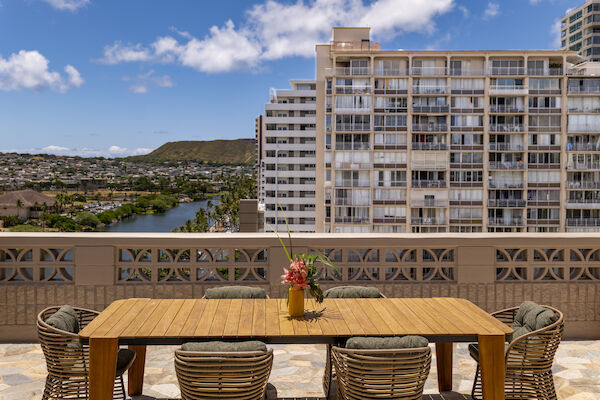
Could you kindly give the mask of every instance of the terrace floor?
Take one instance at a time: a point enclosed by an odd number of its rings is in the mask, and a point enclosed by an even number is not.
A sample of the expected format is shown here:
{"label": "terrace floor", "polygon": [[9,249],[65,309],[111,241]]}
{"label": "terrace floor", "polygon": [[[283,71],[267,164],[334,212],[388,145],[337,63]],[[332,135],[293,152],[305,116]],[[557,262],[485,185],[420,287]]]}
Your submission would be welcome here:
{"label": "terrace floor", "polygon": [[[325,347],[321,345],[273,345],[275,358],[270,381],[277,389],[279,399],[318,399],[323,397],[321,382],[325,360]],[[556,386],[560,400],[600,400],[600,341],[566,341],[561,343],[555,362],[554,370]],[[43,355],[38,344],[0,344],[0,400],[27,400],[40,399],[46,372]],[[173,346],[149,346],[147,356],[144,386],[144,396],[138,396],[134,400],[176,399],[180,396],[173,365]],[[454,367],[454,388],[456,392],[436,396],[437,388],[435,360],[432,364],[431,373],[426,385],[424,400],[449,400],[467,399],[471,397],[459,395],[470,393],[475,365],[469,356],[465,344],[459,344],[455,346]]]}

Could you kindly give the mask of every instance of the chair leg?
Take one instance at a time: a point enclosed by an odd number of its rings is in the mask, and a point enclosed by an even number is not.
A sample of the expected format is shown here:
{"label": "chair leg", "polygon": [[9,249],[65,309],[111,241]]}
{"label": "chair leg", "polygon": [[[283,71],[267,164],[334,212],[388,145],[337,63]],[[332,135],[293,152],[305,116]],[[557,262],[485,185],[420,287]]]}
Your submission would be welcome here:
{"label": "chair leg", "polygon": [[476,372],[473,384],[471,395],[473,400],[481,400],[478,396],[478,385],[481,378],[480,373],[480,368],[479,363],[477,363]]}
{"label": "chair leg", "polygon": [[329,392],[331,384],[332,374],[332,367],[331,356],[332,358],[331,350],[331,346],[332,345],[328,344],[326,354],[326,360],[323,378],[323,383],[324,397],[327,398],[329,397]]}

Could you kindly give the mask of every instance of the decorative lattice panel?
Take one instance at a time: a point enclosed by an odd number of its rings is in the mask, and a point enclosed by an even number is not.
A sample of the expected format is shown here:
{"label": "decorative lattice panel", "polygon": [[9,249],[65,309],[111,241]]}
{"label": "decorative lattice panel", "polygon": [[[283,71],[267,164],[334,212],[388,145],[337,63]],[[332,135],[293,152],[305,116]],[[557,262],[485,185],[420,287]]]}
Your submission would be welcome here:
{"label": "decorative lattice panel", "polygon": [[66,248],[62,249],[54,248],[0,248],[0,282],[6,283],[13,282],[21,283],[26,282],[73,282],[74,271],[73,252],[73,248]]}

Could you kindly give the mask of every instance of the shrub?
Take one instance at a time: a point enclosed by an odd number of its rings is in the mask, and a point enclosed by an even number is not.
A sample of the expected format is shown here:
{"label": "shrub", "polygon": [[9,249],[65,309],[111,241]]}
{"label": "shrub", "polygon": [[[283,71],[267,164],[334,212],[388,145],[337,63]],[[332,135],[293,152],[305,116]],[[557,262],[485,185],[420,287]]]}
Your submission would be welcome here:
{"label": "shrub", "polygon": [[80,225],[94,228],[98,226],[100,222],[97,216],[88,212],[82,212],[77,215],[76,220]]}

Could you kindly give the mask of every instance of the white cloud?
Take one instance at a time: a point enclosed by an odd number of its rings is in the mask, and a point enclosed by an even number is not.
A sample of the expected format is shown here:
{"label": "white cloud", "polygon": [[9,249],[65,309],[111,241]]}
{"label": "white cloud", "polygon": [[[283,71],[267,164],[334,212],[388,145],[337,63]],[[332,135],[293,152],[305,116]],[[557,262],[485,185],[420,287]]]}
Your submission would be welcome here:
{"label": "white cloud", "polygon": [[85,6],[90,3],[90,0],[42,0],[49,4],[56,9],[63,11],[69,11],[73,12]]}
{"label": "white cloud", "polygon": [[488,19],[492,18],[496,16],[500,13],[500,5],[497,3],[490,1],[487,6],[487,7],[484,12],[484,19]]}
{"label": "white cloud", "polygon": [[105,157],[109,158],[122,157],[137,155],[149,154],[153,149],[141,147],[135,148],[130,148],[113,145],[104,149],[99,149],[83,147],[84,148],[73,148],[57,145],[49,145],[41,148],[15,149],[2,149],[0,152],[10,152],[36,154],[51,154],[67,156],[98,157]]}
{"label": "white cloud", "polygon": [[462,13],[464,18],[468,18],[470,16],[470,12],[467,7],[466,7],[463,5],[459,5],[458,8]]}
{"label": "white cloud", "polygon": [[363,0],[300,0],[292,4],[271,0],[267,0],[263,3],[254,5],[246,11],[243,23],[237,28],[230,19],[221,26],[212,26],[207,35],[202,38],[171,28],[177,35],[160,37],[149,45],[115,43],[104,48],[104,55],[101,61],[108,64],[139,61],[149,61],[161,63],[176,63],[204,72],[213,73],[258,67],[263,60],[274,60],[292,56],[313,57],[315,43],[329,42],[332,26],[371,26],[374,37],[391,37],[407,32],[432,33],[435,29],[435,17],[451,10],[454,6],[454,0],[377,0],[368,4]]}
{"label": "white cloud", "polygon": [[133,78],[126,76],[122,77],[124,81],[135,81],[135,83],[128,88],[133,93],[140,94],[144,94],[148,93],[151,87],[169,88],[174,86],[174,83],[171,77],[168,75],[156,76],[154,70],[151,70],[143,74],[140,74]]}
{"label": "white cloud", "polygon": [[557,18],[552,25],[551,28],[550,33],[553,39],[552,40],[551,47],[555,49],[560,49],[561,47],[561,21]]}
{"label": "white cloud", "polygon": [[542,1],[543,0],[529,0],[530,4],[535,5],[536,5]]}
{"label": "white cloud", "polygon": [[41,54],[37,51],[30,51],[22,50],[17,53],[13,53],[6,60],[0,55],[0,91],[12,91],[24,89],[39,91],[50,89],[63,93],[67,91],[70,87],[80,87],[84,82],[79,72],[71,65],[67,65],[64,69],[67,75],[67,80],[57,72],[49,70],[49,61]]}

